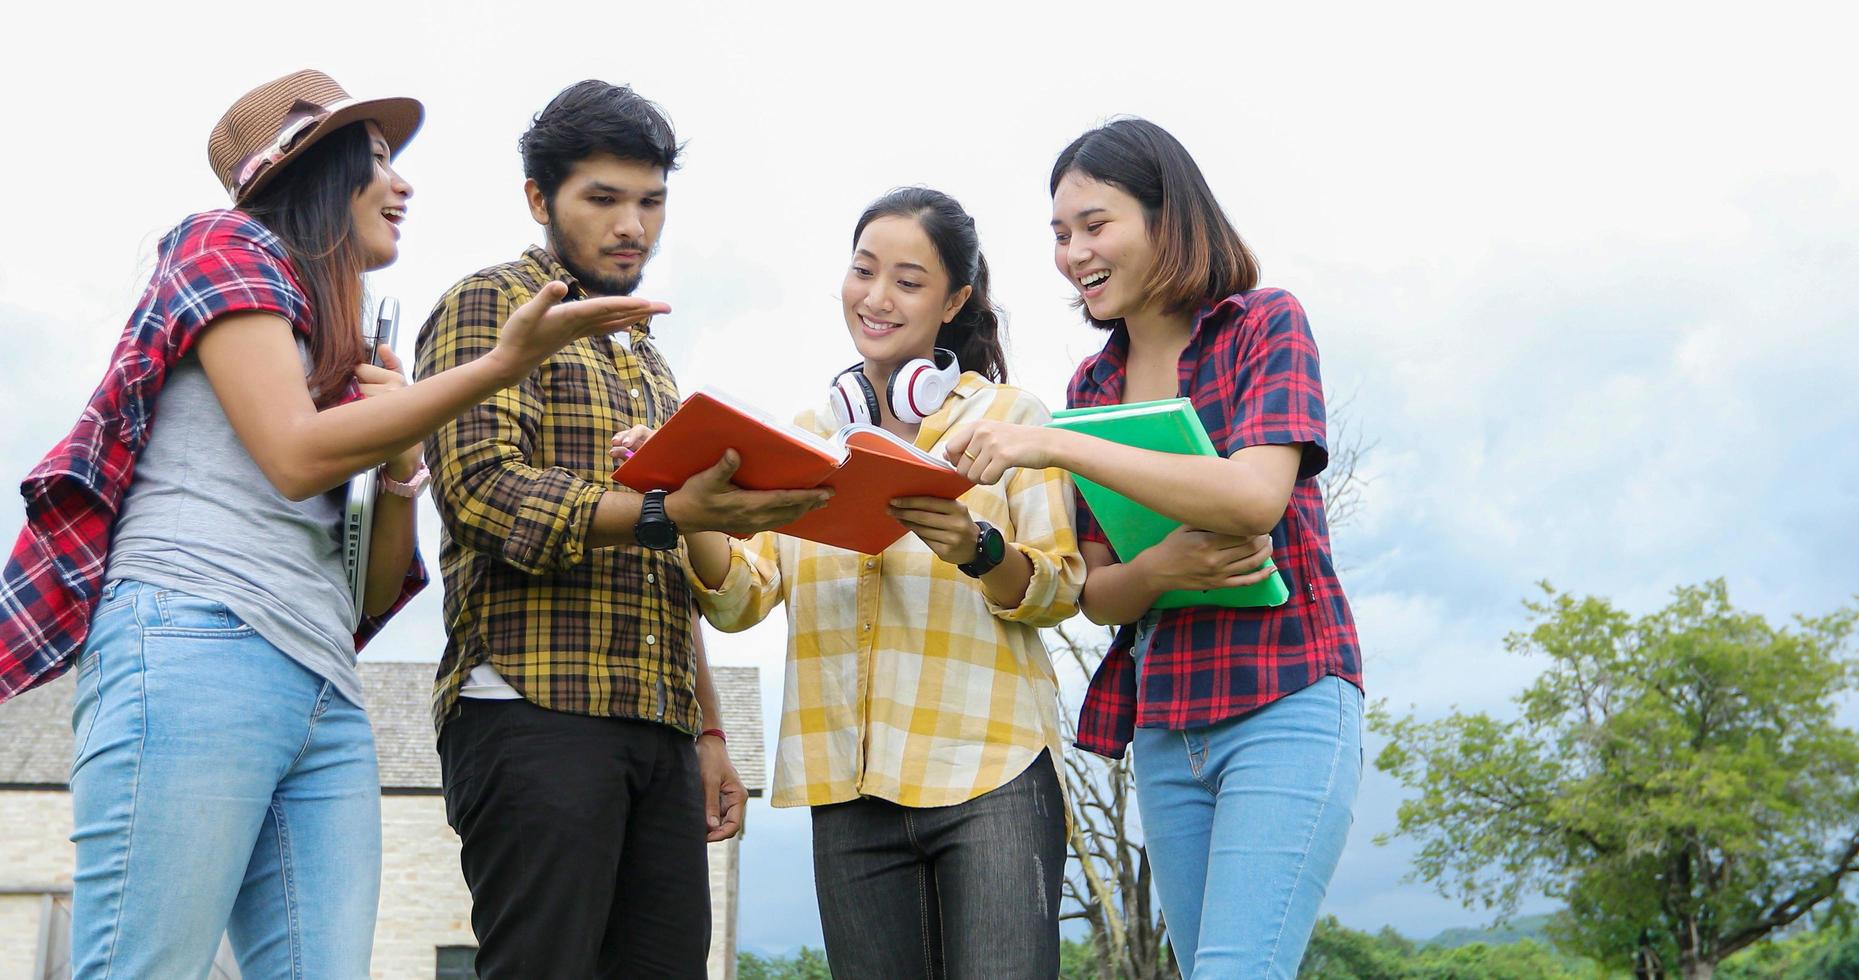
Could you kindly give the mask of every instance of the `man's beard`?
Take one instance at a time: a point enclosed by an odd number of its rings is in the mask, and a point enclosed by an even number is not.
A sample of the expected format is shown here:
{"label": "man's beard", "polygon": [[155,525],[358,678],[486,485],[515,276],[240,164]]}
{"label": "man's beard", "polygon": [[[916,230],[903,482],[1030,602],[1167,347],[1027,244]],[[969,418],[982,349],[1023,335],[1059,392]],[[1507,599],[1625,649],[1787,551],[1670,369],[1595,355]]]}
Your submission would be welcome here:
{"label": "man's beard", "polygon": [[572,252],[556,233],[556,229],[551,224],[546,233],[549,247],[556,257],[586,292],[597,295],[612,296],[630,296],[641,282],[645,265],[656,251],[656,247],[650,250],[641,249],[641,259],[635,270],[630,275],[606,275],[592,271],[582,266]]}

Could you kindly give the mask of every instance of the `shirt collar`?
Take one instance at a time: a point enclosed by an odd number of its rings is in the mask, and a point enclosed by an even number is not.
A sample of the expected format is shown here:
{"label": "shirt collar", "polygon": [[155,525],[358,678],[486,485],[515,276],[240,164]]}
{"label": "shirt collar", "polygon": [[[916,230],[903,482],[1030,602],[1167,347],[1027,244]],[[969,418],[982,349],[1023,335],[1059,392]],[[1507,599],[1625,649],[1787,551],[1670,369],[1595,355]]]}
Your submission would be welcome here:
{"label": "shirt collar", "polygon": [[[533,245],[524,251],[524,258],[531,264],[537,290],[551,280],[560,280],[569,287],[564,301],[584,299],[589,295],[576,278],[558,259],[555,255],[543,246]],[[630,327],[627,342],[629,346],[651,338],[651,320],[649,319]]]}
{"label": "shirt collar", "polygon": [[970,371],[962,373],[950,395],[936,411],[922,421],[916,440],[917,447],[926,451],[933,447],[949,429],[959,403],[987,388],[992,383],[979,373]]}
{"label": "shirt collar", "polygon": [[[1107,387],[1112,379],[1121,375],[1127,365],[1130,341],[1127,328],[1122,321],[1118,321],[1102,349],[1091,365],[1088,376],[1093,386],[1101,389]],[[1247,307],[1248,293],[1236,293],[1210,305],[1204,305],[1196,314],[1187,349],[1192,349],[1203,342],[1203,334],[1209,334],[1239,321]]]}

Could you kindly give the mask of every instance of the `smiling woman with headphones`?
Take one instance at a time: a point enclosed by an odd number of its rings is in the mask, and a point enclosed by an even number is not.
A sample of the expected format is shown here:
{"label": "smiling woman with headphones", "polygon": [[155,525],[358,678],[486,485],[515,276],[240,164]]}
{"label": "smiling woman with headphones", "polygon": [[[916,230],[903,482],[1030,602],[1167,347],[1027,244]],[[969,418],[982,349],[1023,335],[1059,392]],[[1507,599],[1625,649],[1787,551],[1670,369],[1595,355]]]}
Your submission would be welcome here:
{"label": "smiling woman with headphones", "polygon": [[[746,630],[786,600],[790,621],[785,700],[772,804],[812,806],[816,885],[829,964],[838,976],[1056,976],[1059,885],[1065,858],[1065,813],[1055,766],[1060,745],[1054,673],[1037,631],[1074,614],[1084,571],[1074,534],[1070,480],[1055,470],[1026,469],[953,500],[904,498],[891,511],[911,531],[878,555],[862,555],[769,531],[743,543],[712,533],[688,536],[692,583],[708,621],[724,631]],[[863,360],[835,377],[829,396],[833,420],[809,411],[798,423],[822,436],[851,421],[876,424],[933,453],[954,426],[987,419],[1042,425],[1050,414],[1032,395],[1007,385],[998,318],[972,220],[955,200],[934,190],[894,190],[867,208],[857,224],[842,296],[846,326]]]}

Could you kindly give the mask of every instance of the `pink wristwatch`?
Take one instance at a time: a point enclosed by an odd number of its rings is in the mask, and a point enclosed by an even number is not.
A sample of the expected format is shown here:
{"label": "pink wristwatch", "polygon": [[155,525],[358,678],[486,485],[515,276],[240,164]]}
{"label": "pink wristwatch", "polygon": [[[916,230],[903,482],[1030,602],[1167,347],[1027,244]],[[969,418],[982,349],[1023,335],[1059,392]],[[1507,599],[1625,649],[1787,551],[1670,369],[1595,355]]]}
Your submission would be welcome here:
{"label": "pink wristwatch", "polygon": [[398,481],[388,476],[384,465],[379,473],[381,487],[389,493],[406,498],[414,498],[425,488],[430,479],[430,472],[423,460],[414,474],[405,482]]}

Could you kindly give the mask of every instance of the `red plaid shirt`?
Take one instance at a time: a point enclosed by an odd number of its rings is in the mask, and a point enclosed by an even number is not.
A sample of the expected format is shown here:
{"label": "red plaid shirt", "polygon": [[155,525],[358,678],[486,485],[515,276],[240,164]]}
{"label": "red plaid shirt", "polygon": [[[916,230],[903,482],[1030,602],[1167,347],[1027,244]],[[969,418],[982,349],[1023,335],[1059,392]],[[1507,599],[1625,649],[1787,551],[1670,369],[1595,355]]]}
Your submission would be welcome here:
{"label": "red plaid shirt", "polygon": [[[101,591],[114,521],[154,422],[154,410],[168,370],[188,352],[204,328],[217,318],[234,312],[261,311],[280,316],[307,335],[313,314],[279,239],[256,220],[238,211],[220,210],[190,216],[165,235],[159,246],[157,267],[112,356],[109,369],[72,431],[21,482],[27,521],[0,576],[0,702],[56,677],[69,668],[89,632],[91,615]],[[416,553],[395,606],[380,617],[364,617],[355,636],[357,650],[426,582],[426,572]],[[352,383],[344,401],[360,396]]]}
{"label": "red plaid shirt", "polygon": [[[1303,457],[1286,514],[1272,531],[1274,559],[1293,596],[1278,608],[1191,607],[1160,612],[1138,690],[1132,650],[1135,626],[1123,626],[1089,685],[1078,726],[1077,745],[1098,754],[1121,757],[1137,726],[1182,729],[1207,726],[1257,709],[1333,674],[1361,687],[1359,648],[1353,618],[1334,569],[1318,477],[1328,462],[1318,351],[1298,300],[1283,290],[1261,289],[1232,296],[1201,312],[1178,365],[1180,395],[1191,399],[1213,443],[1225,456],[1254,445],[1298,445]],[[1122,403],[1129,343],[1127,332],[1119,325],[1101,352],[1082,362],[1068,389],[1068,406],[1087,407]],[[1077,515],[1080,541],[1108,542],[1081,498]]]}

